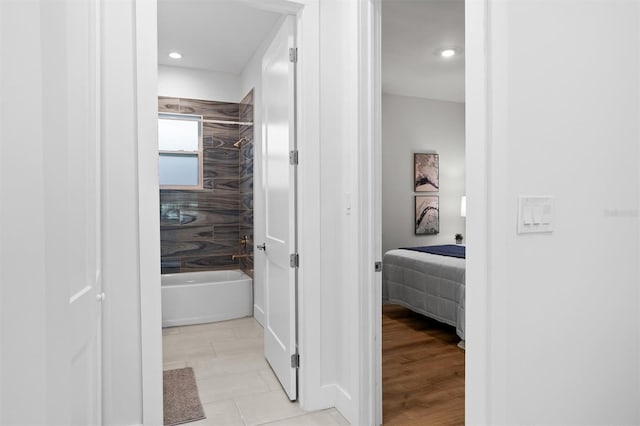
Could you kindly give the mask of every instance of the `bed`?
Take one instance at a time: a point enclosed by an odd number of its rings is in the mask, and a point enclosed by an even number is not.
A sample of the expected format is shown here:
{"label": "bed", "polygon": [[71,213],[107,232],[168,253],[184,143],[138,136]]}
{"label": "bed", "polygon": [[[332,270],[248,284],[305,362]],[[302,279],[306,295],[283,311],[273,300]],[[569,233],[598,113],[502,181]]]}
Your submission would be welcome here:
{"label": "bed", "polygon": [[399,304],[411,310],[455,327],[457,335],[463,340],[465,339],[465,258],[459,258],[452,255],[432,254],[442,252],[437,249],[426,252],[416,250],[433,248],[441,248],[446,253],[456,252],[464,254],[464,248],[450,245],[446,246],[433,246],[391,250],[385,253],[383,260],[383,278],[382,291],[383,303]]}

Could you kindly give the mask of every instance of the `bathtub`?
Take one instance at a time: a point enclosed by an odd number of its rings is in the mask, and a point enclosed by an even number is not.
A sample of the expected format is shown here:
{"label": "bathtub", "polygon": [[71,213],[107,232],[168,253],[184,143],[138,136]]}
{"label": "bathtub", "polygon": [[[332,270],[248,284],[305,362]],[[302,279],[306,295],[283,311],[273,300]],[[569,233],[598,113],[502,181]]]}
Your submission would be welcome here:
{"label": "bathtub", "polygon": [[167,274],[163,274],[161,280],[162,312],[162,326],[166,327],[204,323],[240,318],[252,315],[252,279],[240,270],[229,270],[227,271],[211,271]]}

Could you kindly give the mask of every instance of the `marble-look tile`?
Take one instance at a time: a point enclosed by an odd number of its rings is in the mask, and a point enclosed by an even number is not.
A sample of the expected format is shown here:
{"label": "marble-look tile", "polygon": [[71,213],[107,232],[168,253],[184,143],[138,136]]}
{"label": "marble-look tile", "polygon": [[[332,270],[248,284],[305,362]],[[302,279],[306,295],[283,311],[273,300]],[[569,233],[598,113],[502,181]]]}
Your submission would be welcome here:
{"label": "marble-look tile", "polygon": [[233,328],[211,327],[203,328],[194,330],[186,328],[191,326],[184,326],[182,327],[173,327],[177,329],[177,333],[164,336],[163,340],[167,345],[184,346],[190,345],[195,346],[202,344],[235,340],[237,336]]}
{"label": "marble-look tile", "polygon": [[213,191],[222,193],[229,192],[237,194],[239,191],[239,183],[238,178],[229,179],[225,178],[213,178]]}
{"label": "marble-look tile", "polygon": [[162,329],[162,335],[165,336],[175,334],[179,334],[180,332],[180,331],[179,327],[167,327]]}
{"label": "marble-look tile", "polygon": [[270,368],[263,354],[253,352],[245,354],[237,354],[233,356],[220,356],[212,359],[195,361],[188,364],[194,369],[196,376],[202,379],[229,374],[234,374],[252,372],[261,378],[270,389],[271,383],[266,380],[269,380],[260,374],[260,372]]}
{"label": "marble-look tile", "polygon": [[161,209],[167,209],[168,214],[175,215],[176,213],[172,211],[169,214],[169,210],[193,209],[230,208],[237,208],[238,194],[215,194],[210,191],[190,191],[168,190],[160,190],[160,203]]}
{"label": "marble-look tile", "polygon": [[208,271],[221,270],[236,269],[239,265],[238,260],[232,259],[232,254],[225,255],[204,257],[197,257],[199,256],[181,258],[181,272],[189,272]]}
{"label": "marble-look tile", "polygon": [[213,240],[240,240],[241,236],[239,230],[239,226],[235,224],[217,224],[213,226]]}
{"label": "marble-look tile", "polygon": [[181,262],[179,257],[161,256],[161,273],[163,274],[180,273]]}
{"label": "marble-look tile", "polygon": [[170,370],[179,369],[184,368],[188,366],[188,364],[185,360],[181,362],[171,362],[167,363],[163,362],[163,371]]}
{"label": "marble-look tile", "polygon": [[263,354],[263,338],[243,338],[241,339],[236,339],[232,341],[221,343],[213,343],[214,350],[216,350],[220,357],[230,356],[234,356],[242,354]]}
{"label": "marble-look tile", "polygon": [[209,225],[203,226],[179,226],[172,225],[168,226],[161,226],[160,237],[161,241],[205,241],[213,239],[213,226]]}
{"label": "marble-look tile", "polygon": [[183,225],[205,225],[228,224],[238,224],[238,210],[236,205],[236,209],[209,209],[205,210],[187,209],[181,210],[180,219],[180,223]]}
{"label": "marble-look tile", "polygon": [[254,90],[252,89],[246,94],[240,102],[239,109],[239,115],[242,121],[252,121],[253,119]]}
{"label": "marble-look tile", "polygon": [[248,426],[252,426],[303,415],[305,412],[300,408],[298,403],[291,402],[281,390],[267,392],[236,398],[236,403],[243,419]]}
{"label": "marble-look tile", "polygon": [[252,193],[253,191],[253,176],[245,176],[239,179],[239,186],[238,190],[243,193]]}
{"label": "marble-look tile", "polygon": [[239,240],[226,240],[208,241],[199,240],[185,241],[177,241],[163,240],[161,246],[161,252],[162,256],[171,257],[180,257],[182,263],[185,257],[205,257],[231,255],[237,253],[239,249]]}
{"label": "marble-look tile", "polygon": [[253,214],[253,210],[246,210],[241,213],[239,217],[240,223],[242,225],[249,225],[253,224],[254,220]]}
{"label": "marble-look tile", "polygon": [[262,342],[263,342],[264,330],[262,326],[254,319],[253,321],[249,321],[242,323],[234,324],[234,327],[232,329],[236,338],[241,339],[245,339],[256,338]]}
{"label": "marble-look tile", "polygon": [[260,377],[264,380],[270,390],[282,390],[281,384],[275,375],[271,368],[266,368],[259,372]]}
{"label": "marble-look tile", "polygon": [[349,422],[341,416],[339,412],[335,409],[329,409],[321,411],[308,413],[303,415],[286,419],[262,424],[265,426],[269,425],[270,426],[348,426]]}
{"label": "marble-look tile", "polygon": [[167,341],[173,335],[163,336],[163,364],[184,363],[196,360],[214,358],[216,354],[211,343],[207,341],[201,342],[192,342],[179,346]]}
{"label": "marble-look tile", "polygon": [[207,404],[203,404],[203,407],[206,418],[195,422],[188,423],[189,426],[245,426],[235,402],[232,400],[225,400],[227,401],[215,402]]}
{"label": "marble-look tile", "polygon": [[[244,252],[239,244],[240,234],[253,236],[252,196],[253,150],[254,126],[212,123],[203,123],[204,172],[204,190],[160,190],[161,209],[162,273],[169,273],[227,269],[240,267],[248,271],[253,271],[253,258],[244,258],[239,261],[231,258],[232,254]],[[242,121],[253,121],[253,92],[249,92],[245,98],[242,105],[198,100],[160,97],[158,101],[159,109],[165,111],[197,114],[209,119],[236,121],[242,116]],[[240,138],[240,134],[248,140],[238,149],[232,145]],[[243,199],[239,198],[241,187]]]}
{"label": "marble-look tile", "polygon": [[254,266],[253,259],[251,258],[242,258],[240,264],[240,269],[248,276],[253,279],[254,277]]}
{"label": "marble-look tile", "polygon": [[240,373],[220,375],[201,379],[196,376],[197,383],[200,397],[202,404],[207,403],[256,394],[268,392],[268,387],[261,377],[253,372]]}
{"label": "marble-look tile", "polygon": [[193,114],[202,115],[204,119],[230,121],[237,121],[238,119],[239,105],[235,103],[230,103],[180,98],[180,113],[187,114]]}
{"label": "marble-look tile", "polygon": [[175,113],[179,113],[179,98],[162,97],[158,97],[158,112]]}

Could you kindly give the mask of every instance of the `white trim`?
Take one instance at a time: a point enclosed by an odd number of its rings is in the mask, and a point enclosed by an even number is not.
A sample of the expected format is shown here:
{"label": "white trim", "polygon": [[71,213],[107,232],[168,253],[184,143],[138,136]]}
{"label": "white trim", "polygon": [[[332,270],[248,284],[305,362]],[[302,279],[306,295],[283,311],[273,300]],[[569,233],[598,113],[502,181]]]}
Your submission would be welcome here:
{"label": "white trim", "polygon": [[142,404],[142,420],[145,425],[158,425],[163,423],[162,368],[162,343],[160,269],[160,246],[159,199],[157,133],[157,6],[155,0],[135,0],[136,81],[138,164],[138,203],[140,294],[141,306]]}
{"label": "white trim", "polygon": [[489,223],[488,204],[489,191],[488,172],[489,137],[488,60],[487,52],[488,40],[487,0],[467,1],[465,6],[466,118],[466,148],[465,158],[467,207],[466,226],[467,238],[469,242],[466,263],[466,281],[474,284],[466,287],[465,416],[467,424],[490,424],[491,419],[488,412],[489,400],[490,355],[489,350],[489,296],[488,261],[490,254],[488,236]]}
{"label": "white trim", "polygon": [[260,325],[264,327],[264,310],[256,304],[253,304],[253,315],[255,319]]}
{"label": "white trim", "polygon": [[359,30],[358,51],[359,83],[358,154],[359,162],[358,179],[359,231],[358,252],[360,253],[358,298],[361,302],[360,314],[358,319],[360,323],[359,350],[359,400],[357,405],[359,424],[376,425],[382,424],[381,360],[381,274],[374,271],[374,262],[382,260],[381,245],[381,170],[381,124],[380,120],[381,102],[381,0],[364,0],[359,2],[358,19]]}
{"label": "white trim", "polygon": [[321,298],[321,266],[319,261],[321,257],[320,200],[320,85],[319,81],[320,58],[320,13],[318,0],[306,0],[303,9],[298,12],[296,25],[299,54],[298,59],[297,84],[297,122],[299,161],[298,174],[298,239],[300,258],[298,274],[298,331],[299,339],[298,343],[301,360],[299,371],[299,399],[301,408],[310,411],[318,410],[334,406],[335,387],[322,385],[322,351],[321,338],[322,332],[321,307],[318,302]]}

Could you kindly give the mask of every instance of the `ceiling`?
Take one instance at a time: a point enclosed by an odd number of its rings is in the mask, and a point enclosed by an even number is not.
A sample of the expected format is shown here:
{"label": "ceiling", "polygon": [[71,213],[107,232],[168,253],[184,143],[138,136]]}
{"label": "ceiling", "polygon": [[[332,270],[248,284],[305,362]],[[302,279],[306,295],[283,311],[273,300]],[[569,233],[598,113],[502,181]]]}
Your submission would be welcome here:
{"label": "ceiling", "polygon": [[464,0],[382,0],[382,88],[385,93],[458,102],[464,102],[464,55],[447,59],[440,57],[437,53],[440,49],[452,47],[464,49]]}
{"label": "ceiling", "polygon": [[[237,0],[158,0],[158,64],[218,71],[236,74],[241,73],[247,63],[263,41],[269,34],[280,17],[280,14],[254,8]],[[168,57],[170,51],[179,51],[183,56],[181,60],[175,60]]]}
{"label": "ceiling", "polygon": [[[459,102],[464,102],[464,55],[448,59],[442,58],[436,54],[437,50],[447,47],[464,48],[464,0],[382,0],[382,88],[384,93]],[[239,74],[282,15],[252,7],[239,0],[158,0],[158,59],[161,64]],[[182,53],[183,59],[175,60],[168,57],[168,53],[174,50]]]}

